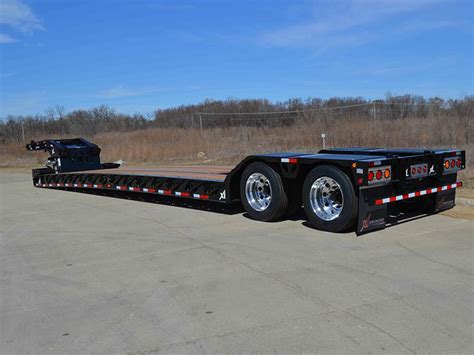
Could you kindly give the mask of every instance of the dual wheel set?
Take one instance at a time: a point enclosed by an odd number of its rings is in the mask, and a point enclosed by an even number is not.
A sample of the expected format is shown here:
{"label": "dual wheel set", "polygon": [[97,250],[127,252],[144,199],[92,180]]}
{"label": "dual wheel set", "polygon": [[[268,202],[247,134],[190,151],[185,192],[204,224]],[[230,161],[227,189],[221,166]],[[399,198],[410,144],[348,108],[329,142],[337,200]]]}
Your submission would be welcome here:
{"label": "dual wheel set", "polygon": [[243,172],[240,183],[240,193],[243,206],[250,217],[256,220],[265,221],[271,221],[279,219],[284,216],[289,216],[293,214],[303,206],[308,220],[318,229],[334,232],[344,231],[352,228],[357,216],[357,198],[352,184],[349,178],[341,169],[328,165],[319,165],[309,172],[305,179],[301,190],[292,185],[284,184],[280,174],[264,163],[256,162],[249,165]]}

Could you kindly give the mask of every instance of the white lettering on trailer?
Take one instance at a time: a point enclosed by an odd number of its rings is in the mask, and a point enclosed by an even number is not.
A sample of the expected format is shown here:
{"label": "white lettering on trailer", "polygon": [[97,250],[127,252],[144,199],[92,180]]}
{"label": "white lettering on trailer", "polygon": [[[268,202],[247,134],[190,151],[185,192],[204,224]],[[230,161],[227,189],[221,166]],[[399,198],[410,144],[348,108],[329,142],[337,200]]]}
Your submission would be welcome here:
{"label": "white lettering on trailer", "polygon": [[220,195],[219,200],[225,200],[226,198],[226,192],[225,190],[221,192],[220,191]]}

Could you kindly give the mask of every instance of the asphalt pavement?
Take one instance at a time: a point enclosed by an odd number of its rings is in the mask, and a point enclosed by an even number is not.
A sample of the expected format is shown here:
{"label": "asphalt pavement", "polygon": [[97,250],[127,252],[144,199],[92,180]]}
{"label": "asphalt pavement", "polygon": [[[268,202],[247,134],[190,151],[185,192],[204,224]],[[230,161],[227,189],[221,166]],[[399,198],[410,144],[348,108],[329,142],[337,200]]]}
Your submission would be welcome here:
{"label": "asphalt pavement", "polygon": [[473,253],[473,221],[436,215],[418,219],[359,237],[353,233],[333,234],[311,229],[300,219],[269,223],[257,222],[246,218],[238,208],[217,208],[208,205],[174,206],[167,200],[162,204],[54,190],[34,188],[27,174],[0,173],[0,350],[1,354],[108,353],[222,353],[229,354],[252,353],[473,353]]}

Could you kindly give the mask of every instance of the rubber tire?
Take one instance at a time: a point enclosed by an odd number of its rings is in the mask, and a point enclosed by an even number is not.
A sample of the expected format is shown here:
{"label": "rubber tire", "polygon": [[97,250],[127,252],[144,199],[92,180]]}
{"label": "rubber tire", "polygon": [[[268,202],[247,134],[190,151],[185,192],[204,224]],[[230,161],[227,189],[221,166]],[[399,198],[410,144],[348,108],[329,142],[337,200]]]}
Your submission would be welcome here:
{"label": "rubber tire", "polygon": [[[241,200],[245,210],[252,219],[263,221],[271,221],[276,220],[284,214],[288,205],[288,198],[284,189],[281,177],[276,171],[264,163],[256,162],[247,166],[242,175],[240,183],[240,192]],[[252,173],[260,173],[266,176],[269,180],[272,191],[272,196],[270,204],[266,210],[262,211],[257,211],[252,208],[246,198],[245,189],[246,181]]]}
{"label": "rubber tire", "polygon": [[[305,214],[312,225],[318,229],[331,232],[341,232],[353,228],[357,217],[358,203],[358,199],[355,193],[354,188],[348,176],[342,171],[334,166],[324,165],[320,165],[312,170],[307,176],[303,185],[302,196]],[[314,212],[311,207],[310,200],[310,193],[311,187],[315,180],[323,176],[327,176],[335,180],[341,187],[344,199],[344,204],[343,209],[339,217],[331,221],[326,221],[319,218]]]}

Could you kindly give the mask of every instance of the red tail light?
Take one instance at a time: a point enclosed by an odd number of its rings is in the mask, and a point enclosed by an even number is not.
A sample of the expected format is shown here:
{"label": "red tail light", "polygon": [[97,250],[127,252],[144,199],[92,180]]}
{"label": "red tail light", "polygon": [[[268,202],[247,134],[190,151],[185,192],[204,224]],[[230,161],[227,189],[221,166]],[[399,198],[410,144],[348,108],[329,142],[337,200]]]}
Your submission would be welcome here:
{"label": "red tail light", "polygon": [[448,157],[444,159],[444,169],[445,173],[453,173],[461,169],[463,169],[463,161],[462,157],[457,157],[451,158],[453,157]]}
{"label": "red tail light", "polygon": [[377,170],[376,175],[376,179],[379,180],[382,178],[382,172],[381,170]]}
{"label": "red tail light", "polygon": [[367,180],[369,185],[388,183],[391,181],[391,167],[389,166],[380,166],[376,167],[370,168],[369,169],[367,173]]}
{"label": "red tail light", "polygon": [[372,181],[374,178],[374,173],[373,171],[369,171],[368,176],[368,181]]}

